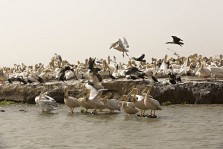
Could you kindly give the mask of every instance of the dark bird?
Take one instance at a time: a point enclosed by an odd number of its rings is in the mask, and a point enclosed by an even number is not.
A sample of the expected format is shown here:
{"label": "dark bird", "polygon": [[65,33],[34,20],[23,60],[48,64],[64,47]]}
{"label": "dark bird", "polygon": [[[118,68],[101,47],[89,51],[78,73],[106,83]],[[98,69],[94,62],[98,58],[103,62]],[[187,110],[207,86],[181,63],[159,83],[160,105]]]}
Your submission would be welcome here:
{"label": "dark bird", "polygon": [[138,78],[144,79],[142,80],[145,81],[145,76],[146,74],[142,72],[137,72],[136,74]]}
{"label": "dark bird", "polygon": [[172,84],[176,84],[176,75],[174,73],[170,72],[171,73],[168,73],[169,78],[169,82]]}
{"label": "dark bird", "polygon": [[170,36],[174,39],[173,40],[172,42],[166,42],[166,44],[177,44],[181,46],[185,43],[181,42],[182,40],[183,42],[183,40],[175,36]]}
{"label": "dark bird", "polygon": [[159,82],[157,78],[156,77],[152,75],[151,77],[154,82]]}
{"label": "dark bird", "polygon": [[95,61],[96,60],[91,58],[91,56],[88,61],[88,69],[90,69],[94,68]]}
{"label": "dark bird", "polygon": [[40,76],[37,76],[37,81],[40,83],[44,83],[43,77],[42,79]]}
{"label": "dark bird", "polygon": [[25,80],[28,82],[26,83],[32,83],[34,82],[29,79]]}
{"label": "dark bird", "polygon": [[127,71],[126,70],[125,75],[128,75],[140,72],[143,72],[141,71],[136,67],[129,67]]}
{"label": "dark bird", "polygon": [[94,73],[95,74],[99,72],[97,71],[101,71],[101,69],[96,67],[97,68],[94,67],[95,61],[96,58],[92,59],[91,56],[88,61],[88,68],[90,71],[90,73]]}
{"label": "dark bird", "polygon": [[144,60],[145,56],[145,54],[142,54],[140,57],[136,58],[137,57],[132,57],[133,60],[142,62],[146,62],[146,60]]}
{"label": "dark bird", "polygon": [[98,67],[94,68],[91,68],[89,72],[90,73],[96,74],[97,73],[102,70],[100,69],[102,68],[96,68]]}

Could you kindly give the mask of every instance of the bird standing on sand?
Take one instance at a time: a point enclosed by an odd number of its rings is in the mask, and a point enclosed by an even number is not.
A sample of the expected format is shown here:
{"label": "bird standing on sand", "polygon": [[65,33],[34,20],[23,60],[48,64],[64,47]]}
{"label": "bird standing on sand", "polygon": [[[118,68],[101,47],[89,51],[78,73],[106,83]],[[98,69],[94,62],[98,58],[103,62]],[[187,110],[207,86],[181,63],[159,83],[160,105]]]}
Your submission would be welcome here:
{"label": "bird standing on sand", "polygon": [[172,42],[166,42],[166,44],[177,44],[181,46],[185,43],[181,42],[182,40],[183,42],[183,40],[175,36],[170,36],[174,39],[173,40]]}

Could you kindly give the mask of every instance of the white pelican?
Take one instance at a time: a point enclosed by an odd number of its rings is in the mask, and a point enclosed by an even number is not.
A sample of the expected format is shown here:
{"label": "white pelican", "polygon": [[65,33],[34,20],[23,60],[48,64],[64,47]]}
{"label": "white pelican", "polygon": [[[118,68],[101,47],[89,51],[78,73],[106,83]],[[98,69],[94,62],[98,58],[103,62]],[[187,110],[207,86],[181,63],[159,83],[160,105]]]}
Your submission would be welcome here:
{"label": "white pelican", "polygon": [[42,94],[46,91],[43,90],[40,94],[40,95],[35,98],[35,102],[40,105],[40,108],[41,106],[43,112],[49,112],[53,110],[56,110],[58,106],[56,101],[51,97],[44,94]]}
{"label": "white pelican", "polygon": [[103,98],[102,100],[104,103],[104,107],[109,109],[110,111],[110,113],[114,113],[114,110],[116,110],[120,111],[120,107],[119,103],[117,99],[107,99],[111,96],[111,92],[110,94]]}
{"label": "white pelican", "polygon": [[151,116],[156,117],[155,112],[155,110],[161,110],[161,107],[159,101],[158,101],[154,99],[150,96],[150,91],[149,88],[146,94],[144,99],[144,103],[146,108],[151,109]]}
{"label": "white pelican", "polygon": [[78,98],[79,105],[85,109],[86,109],[85,113],[86,111],[87,113],[88,109],[94,109],[94,107],[89,104],[88,99],[87,97],[80,97],[82,98]]}
{"label": "white pelican", "polygon": [[69,112],[73,113],[75,107],[80,107],[78,100],[78,99],[71,96],[68,96],[68,87],[66,87],[68,86],[64,87],[64,102],[66,106],[70,108]]}
{"label": "white pelican", "polygon": [[123,104],[122,102],[122,107],[125,113],[130,114],[135,114],[139,111],[138,110],[135,106],[135,103],[131,102],[127,102],[128,98],[128,96],[127,95],[123,95],[123,97],[119,100],[124,100]]}
{"label": "white pelican", "polygon": [[122,107],[124,111],[128,114],[135,114],[139,111],[138,110],[136,107],[134,102],[128,102],[128,101],[130,97],[130,101],[131,101],[132,95],[133,93],[133,99],[134,99],[136,98],[137,88],[133,88],[131,92],[127,95],[123,95],[123,96],[120,100],[120,101],[124,100],[123,104],[122,102]]}
{"label": "white pelican", "polygon": [[144,99],[145,97],[141,95],[136,95],[136,98],[132,101],[135,103],[135,107],[141,110],[140,116],[144,116],[145,110],[148,110],[149,108],[145,106],[144,101]]}
{"label": "white pelican", "polygon": [[90,106],[94,107],[95,111],[94,109],[94,114],[96,111],[96,109],[100,109],[104,108],[104,104],[101,100],[101,96],[103,91],[108,90],[106,89],[100,89],[98,90],[91,85],[89,81],[87,81],[89,82],[85,84],[85,86],[89,91],[90,89],[90,94],[88,100],[87,100],[90,105]]}
{"label": "white pelican", "polygon": [[[111,45],[110,49],[113,48],[121,52],[123,52],[123,56],[124,58],[124,54],[125,52],[126,56],[128,56],[127,52],[130,52],[125,48],[128,48],[129,46],[125,38],[124,39],[124,44],[121,40],[120,38],[117,42],[116,42]],[[126,47],[125,46],[126,44]]]}
{"label": "white pelican", "polygon": [[204,67],[204,63],[203,65],[202,63],[200,69],[199,67],[196,73],[194,73],[200,77],[204,77],[202,78],[208,79],[206,78],[211,76],[211,69],[207,67]]}

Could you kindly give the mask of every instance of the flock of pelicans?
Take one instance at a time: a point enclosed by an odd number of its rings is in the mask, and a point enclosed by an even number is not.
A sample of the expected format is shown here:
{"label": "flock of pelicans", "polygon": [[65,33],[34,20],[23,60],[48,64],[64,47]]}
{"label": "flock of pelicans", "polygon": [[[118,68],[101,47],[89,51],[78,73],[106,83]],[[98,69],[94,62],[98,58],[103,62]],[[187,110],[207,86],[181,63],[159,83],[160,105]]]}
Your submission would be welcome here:
{"label": "flock of pelicans", "polygon": [[[67,80],[81,80],[86,85],[82,92],[86,91],[87,96],[83,96],[79,98],[69,96],[69,87],[65,85],[63,86],[64,94],[64,102],[69,109],[69,112],[73,113],[75,107],[82,107],[87,110],[89,109],[93,109],[92,113],[96,113],[99,108],[100,112],[104,109],[109,109],[111,113],[116,110],[120,111],[120,107],[128,114],[136,114],[140,111],[140,116],[145,116],[145,110],[151,110],[149,117],[156,117],[155,110],[161,110],[160,103],[151,96],[150,93],[151,86],[147,86],[141,94],[135,87],[129,94],[123,96],[119,99],[114,99],[111,92],[104,88],[102,84],[104,79],[109,79],[113,80],[122,79],[132,79],[130,80],[140,79],[144,82],[150,80],[154,83],[172,84],[183,83],[181,79],[182,76],[188,76],[204,78],[204,82],[208,77],[219,78],[223,78],[223,56],[219,55],[214,58],[202,56],[203,55],[194,54],[187,57],[181,56],[174,51],[172,56],[165,55],[163,59],[152,58],[150,62],[146,61],[144,53],[138,57],[129,57],[128,52],[129,45],[125,37],[123,42],[121,39],[111,44],[110,50],[112,48],[121,52],[130,58],[127,64],[116,61],[116,57],[111,58],[109,55],[107,59],[87,58],[84,63],[78,61],[77,64],[71,64],[67,61],[62,59],[60,55],[56,54],[52,57],[50,62],[46,67],[41,63],[31,66],[27,66],[23,63],[20,65],[14,64],[14,67],[4,67],[0,69],[0,80],[2,84],[9,85],[18,82],[23,85],[27,85],[36,83],[41,84],[48,82],[57,80],[63,82]],[[46,94],[49,92],[45,89],[35,98],[35,102],[42,108],[42,111],[49,112],[58,108],[58,106],[55,100]],[[172,36],[173,40],[172,42],[168,42],[165,44],[176,44],[182,46],[184,41],[176,36]],[[168,78],[168,80],[160,81],[159,78]]]}

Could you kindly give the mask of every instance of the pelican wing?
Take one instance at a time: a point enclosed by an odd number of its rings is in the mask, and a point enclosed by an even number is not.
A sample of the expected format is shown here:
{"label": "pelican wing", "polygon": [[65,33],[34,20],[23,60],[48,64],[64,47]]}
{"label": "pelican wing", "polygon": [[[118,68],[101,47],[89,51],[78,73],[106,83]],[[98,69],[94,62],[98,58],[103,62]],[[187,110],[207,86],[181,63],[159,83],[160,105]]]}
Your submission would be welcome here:
{"label": "pelican wing", "polygon": [[119,41],[118,41],[114,43],[113,42],[110,48],[108,49],[115,48],[119,43]]}
{"label": "pelican wing", "polygon": [[152,98],[150,98],[151,102],[155,107],[156,105],[156,110],[161,110],[161,107],[159,101],[156,100]]}
{"label": "pelican wing", "polygon": [[58,107],[57,103],[52,97],[45,95],[42,97],[41,97],[40,101],[42,101],[46,104],[50,104],[56,107]]}
{"label": "pelican wing", "polygon": [[121,40],[120,38],[118,42],[119,43],[118,47],[123,48],[121,49],[125,50],[125,47],[122,41]]}
{"label": "pelican wing", "polygon": [[101,96],[103,91],[108,90],[106,89],[99,89],[98,92],[95,88],[95,90],[91,90],[90,93],[89,100],[95,100],[100,98]]}
{"label": "pelican wing", "polygon": [[129,45],[126,39],[123,37],[124,43],[124,45],[127,47],[125,48],[129,48]]}

